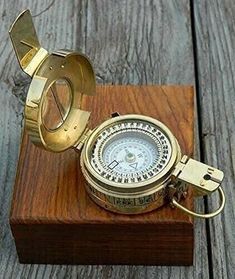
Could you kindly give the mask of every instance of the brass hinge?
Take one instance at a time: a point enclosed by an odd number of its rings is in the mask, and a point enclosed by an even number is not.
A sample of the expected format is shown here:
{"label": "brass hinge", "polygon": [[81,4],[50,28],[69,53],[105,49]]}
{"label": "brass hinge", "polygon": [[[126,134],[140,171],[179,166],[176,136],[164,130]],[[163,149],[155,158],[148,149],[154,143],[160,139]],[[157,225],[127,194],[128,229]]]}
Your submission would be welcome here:
{"label": "brass hinge", "polygon": [[74,147],[76,151],[80,151],[82,148],[88,137],[91,135],[92,131],[93,130],[91,130],[88,128],[87,128],[84,133],[83,133],[81,137],[77,143],[77,144],[74,145]]}

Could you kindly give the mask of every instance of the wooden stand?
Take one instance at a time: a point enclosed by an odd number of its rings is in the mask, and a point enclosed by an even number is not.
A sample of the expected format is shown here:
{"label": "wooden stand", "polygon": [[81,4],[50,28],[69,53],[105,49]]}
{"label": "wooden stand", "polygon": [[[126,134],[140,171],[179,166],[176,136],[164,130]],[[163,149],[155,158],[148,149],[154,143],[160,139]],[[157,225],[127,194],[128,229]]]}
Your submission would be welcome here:
{"label": "wooden stand", "polygon": [[[177,209],[173,209],[168,205],[150,213],[129,216],[111,213],[101,208],[91,201],[84,189],[84,179],[80,171],[79,154],[72,150],[57,154],[45,151],[36,147],[29,141],[28,136],[24,133],[21,146],[10,219],[10,223],[20,261],[22,263],[80,264],[132,264],[155,265],[191,265],[193,261],[193,224],[192,219]],[[161,121],[171,129],[180,143],[183,153],[192,156],[194,144],[193,140],[194,120],[193,99],[193,88],[188,86],[98,86],[96,97],[84,97],[82,107],[92,112],[90,126],[95,127],[109,117],[112,112],[117,111],[122,114],[133,113],[148,115]],[[189,208],[193,209],[193,201],[189,194],[183,204]]]}

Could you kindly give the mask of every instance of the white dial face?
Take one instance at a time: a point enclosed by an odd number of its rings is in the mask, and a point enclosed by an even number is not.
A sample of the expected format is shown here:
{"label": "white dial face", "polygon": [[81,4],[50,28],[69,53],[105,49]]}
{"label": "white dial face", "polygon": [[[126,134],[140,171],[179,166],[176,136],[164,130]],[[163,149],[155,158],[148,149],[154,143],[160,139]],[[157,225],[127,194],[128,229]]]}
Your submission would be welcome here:
{"label": "white dial face", "polygon": [[107,143],[105,147],[104,146],[103,157],[104,163],[111,169],[115,170],[119,174],[124,174],[135,175],[139,173],[144,172],[148,169],[150,169],[155,165],[159,158],[159,147],[157,146],[152,138],[145,134],[140,133],[133,131],[129,131],[131,132],[119,133]]}
{"label": "white dial face", "polygon": [[169,140],[165,133],[155,125],[148,122],[137,120],[127,120],[120,123],[115,123],[111,126],[101,132],[95,142],[92,148],[91,164],[95,171],[108,180],[120,183],[137,183],[151,178],[161,172],[168,163],[171,157],[172,148]]}

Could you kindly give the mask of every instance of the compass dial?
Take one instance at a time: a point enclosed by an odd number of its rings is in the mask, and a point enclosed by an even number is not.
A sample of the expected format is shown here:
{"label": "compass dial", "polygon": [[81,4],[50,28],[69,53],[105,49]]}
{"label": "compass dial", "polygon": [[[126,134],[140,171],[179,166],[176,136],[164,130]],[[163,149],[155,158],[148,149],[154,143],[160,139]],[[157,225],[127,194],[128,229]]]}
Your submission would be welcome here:
{"label": "compass dial", "polygon": [[91,158],[91,164],[94,170],[103,177],[110,181],[126,184],[127,183],[138,183],[149,179],[160,173],[168,163],[171,157],[172,149],[170,141],[165,133],[160,128],[153,124],[146,121],[136,120],[129,119],[120,123],[115,123],[100,132],[92,147]]}
{"label": "compass dial", "polygon": [[118,174],[128,174],[133,176],[152,168],[155,165],[159,158],[160,147],[156,144],[152,138],[145,134],[139,133],[135,131],[128,132],[122,133],[118,133],[104,146],[103,155],[103,160],[106,165],[112,170]]}

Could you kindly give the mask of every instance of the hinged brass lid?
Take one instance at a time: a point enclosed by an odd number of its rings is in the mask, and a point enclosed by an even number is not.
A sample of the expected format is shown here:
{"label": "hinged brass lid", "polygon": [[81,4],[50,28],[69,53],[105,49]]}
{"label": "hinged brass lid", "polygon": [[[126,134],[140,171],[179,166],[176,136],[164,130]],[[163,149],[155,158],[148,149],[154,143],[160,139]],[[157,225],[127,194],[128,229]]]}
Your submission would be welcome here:
{"label": "hinged brass lid", "polygon": [[50,54],[40,46],[33,24],[30,12],[28,10],[23,12],[18,16],[10,30],[10,34],[19,63],[25,72],[32,76],[32,81],[28,91],[25,108],[25,121],[27,130],[33,143],[51,151],[58,152],[63,151],[73,146],[77,146],[87,128],[90,112],[81,109],[81,102],[83,94],[90,95],[95,95],[95,77],[93,69],[89,59],[84,55],[77,52],[66,50],[62,50],[56,51]]}

